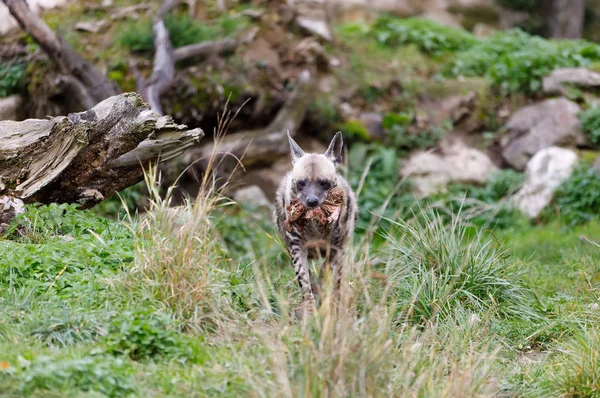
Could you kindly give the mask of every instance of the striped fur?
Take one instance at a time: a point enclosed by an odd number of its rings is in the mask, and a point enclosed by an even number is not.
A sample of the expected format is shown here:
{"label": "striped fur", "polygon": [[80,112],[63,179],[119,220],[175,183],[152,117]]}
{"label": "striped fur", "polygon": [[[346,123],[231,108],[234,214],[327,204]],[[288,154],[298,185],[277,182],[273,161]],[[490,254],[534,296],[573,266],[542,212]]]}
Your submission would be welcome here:
{"label": "striped fur", "polygon": [[[334,285],[338,290],[341,283],[343,268],[343,256],[345,245],[351,245],[355,224],[358,214],[358,209],[355,196],[346,180],[336,171],[336,167],[341,161],[342,150],[343,146],[341,132],[337,132],[325,154],[305,154],[288,134],[292,156],[293,168],[281,181],[276,197],[274,216],[278,231],[285,243],[291,256],[297,279],[302,292],[304,301],[312,302],[318,294],[318,283],[312,278],[308,262],[309,257],[309,249],[316,246],[319,253],[323,253],[325,257],[324,268],[328,263],[334,279]],[[309,207],[310,203],[322,204],[327,196],[327,191],[335,187],[341,187],[344,193],[344,204],[341,209],[339,218],[327,232],[315,225],[308,225],[301,231],[294,227],[289,231],[285,230],[283,224],[286,218],[286,207],[294,197],[301,200],[304,206]]]}

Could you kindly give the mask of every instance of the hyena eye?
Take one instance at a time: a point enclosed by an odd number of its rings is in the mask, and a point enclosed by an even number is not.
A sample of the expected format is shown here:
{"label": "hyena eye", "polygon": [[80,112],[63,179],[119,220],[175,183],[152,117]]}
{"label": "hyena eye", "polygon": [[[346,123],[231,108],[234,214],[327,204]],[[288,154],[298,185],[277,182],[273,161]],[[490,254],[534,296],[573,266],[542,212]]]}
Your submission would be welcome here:
{"label": "hyena eye", "polygon": [[328,181],[321,181],[320,184],[322,188],[322,189],[327,190],[329,190],[331,187],[331,183]]}
{"label": "hyena eye", "polygon": [[297,188],[299,189],[303,189],[305,187],[306,183],[304,180],[301,180],[297,182]]}

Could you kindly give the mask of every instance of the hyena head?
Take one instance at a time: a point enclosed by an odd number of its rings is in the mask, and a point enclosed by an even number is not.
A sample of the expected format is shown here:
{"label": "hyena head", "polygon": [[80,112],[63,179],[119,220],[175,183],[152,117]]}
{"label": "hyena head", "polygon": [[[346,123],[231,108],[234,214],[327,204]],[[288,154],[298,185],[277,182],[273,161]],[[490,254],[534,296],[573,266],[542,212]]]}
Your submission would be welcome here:
{"label": "hyena head", "polygon": [[288,136],[292,157],[293,169],[291,173],[290,192],[291,196],[300,200],[303,205],[308,208],[318,207],[326,200],[328,191],[338,184],[336,167],[341,162],[343,145],[342,136],[341,132],[337,132],[330,144],[327,150],[324,154],[306,154],[290,136],[288,132]]}

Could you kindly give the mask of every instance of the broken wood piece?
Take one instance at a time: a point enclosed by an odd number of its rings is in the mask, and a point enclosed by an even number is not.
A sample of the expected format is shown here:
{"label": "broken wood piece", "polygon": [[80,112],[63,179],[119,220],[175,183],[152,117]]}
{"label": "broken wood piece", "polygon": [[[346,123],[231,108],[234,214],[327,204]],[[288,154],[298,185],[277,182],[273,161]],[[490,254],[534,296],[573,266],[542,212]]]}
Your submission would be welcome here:
{"label": "broken wood piece", "polygon": [[170,116],[161,116],[151,110],[138,94],[126,93],[106,99],[88,111],[55,117],[47,120],[39,119],[29,119],[21,122],[7,121],[0,122],[0,194],[20,199],[27,203],[41,202],[79,203],[82,208],[90,207],[141,180],[143,176],[143,168],[151,162],[157,163],[174,158],[199,141],[203,135],[202,129],[187,130],[186,126],[174,124]]}

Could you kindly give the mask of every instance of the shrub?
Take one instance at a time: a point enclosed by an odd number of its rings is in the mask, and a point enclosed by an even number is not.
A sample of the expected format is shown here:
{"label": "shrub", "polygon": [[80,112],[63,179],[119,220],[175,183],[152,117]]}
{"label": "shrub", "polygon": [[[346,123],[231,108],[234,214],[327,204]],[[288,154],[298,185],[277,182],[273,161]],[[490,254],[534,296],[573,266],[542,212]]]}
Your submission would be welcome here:
{"label": "shrub", "polygon": [[560,185],[555,192],[553,204],[545,209],[543,216],[548,219],[554,211],[560,212],[561,217],[567,225],[572,226],[586,223],[597,217],[600,211],[600,176],[590,165],[582,164],[575,169],[569,178]]}
{"label": "shrub", "polygon": [[426,19],[414,18],[400,19],[387,16],[383,16],[378,19],[373,26],[370,33],[376,38],[379,43],[390,46],[395,46],[407,44],[416,44],[423,52],[435,55],[439,55],[444,52],[453,52],[467,49],[476,43],[476,38],[471,34],[461,29],[449,28],[432,21]]}
{"label": "shrub", "polygon": [[23,392],[29,396],[37,390],[64,391],[73,389],[86,392],[95,392],[103,394],[109,397],[127,397],[135,391],[134,385],[130,375],[130,371],[121,359],[101,356],[89,356],[79,359],[65,359],[45,358],[37,359],[23,374]]}
{"label": "shrub", "polygon": [[588,136],[591,143],[597,146],[600,145],[600,107],[593,107],[579,113],[579,117],[581,122],[582,128]]}
{"label": "shrub", "polygon": [[107,340],[107,353],[126,355],[133,360],[139,360],[148,359],[160,356],[166,356],[173,359],[187,358],[191,354],[186,348],[184,339],[174,330],[172,321],[167,316],[155,313],[149,310],[134,310],[125,312],[115,318],[111,323]]}
{"label": "shrub", "polygon": [[22,63],[8,63],[0,62],[0,98],[9,96],[17,93],[24,88],[26,75],[26,64]]}

